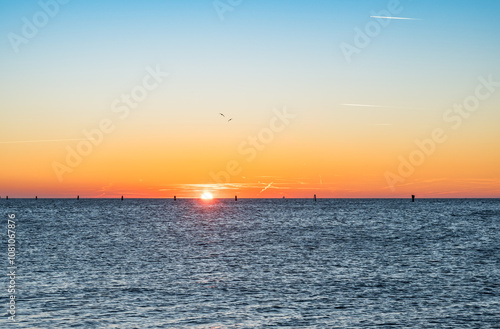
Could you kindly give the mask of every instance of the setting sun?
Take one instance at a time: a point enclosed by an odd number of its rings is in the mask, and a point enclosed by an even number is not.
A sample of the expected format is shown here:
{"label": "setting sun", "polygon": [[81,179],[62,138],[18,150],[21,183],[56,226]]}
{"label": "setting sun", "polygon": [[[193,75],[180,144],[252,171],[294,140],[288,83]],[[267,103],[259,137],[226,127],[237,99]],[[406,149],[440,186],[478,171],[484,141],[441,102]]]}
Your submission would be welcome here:
{"label": "setting sun", "polygon": [[205,200],[209,200],[213,199],[213,195],[212,194],[208,192],[204,192],[201,196],[201,199]]}

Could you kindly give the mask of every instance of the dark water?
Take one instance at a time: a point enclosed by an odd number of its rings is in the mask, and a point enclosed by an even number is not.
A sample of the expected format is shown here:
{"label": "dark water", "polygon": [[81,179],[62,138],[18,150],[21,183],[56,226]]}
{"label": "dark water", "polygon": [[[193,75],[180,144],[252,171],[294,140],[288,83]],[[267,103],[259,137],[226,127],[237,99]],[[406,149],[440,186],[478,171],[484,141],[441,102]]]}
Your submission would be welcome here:
{"label": "dark water", "polygon": [[4,309],[0,324],[2,328],[258,328],[272,327],[325,328],[395,327],[400,328],[500,328],[500,200],[418,200],[414,203],[404,200],[294,200],[216,200],[209,202],[193,200],[41,200],[1,200],[0,205],[2,220],[2,249],[7,259],[7,214],[14,213],[17,217],[16,237],[17,257],[17,323],[7,322],[8,279],[2,274],[1,287]]}

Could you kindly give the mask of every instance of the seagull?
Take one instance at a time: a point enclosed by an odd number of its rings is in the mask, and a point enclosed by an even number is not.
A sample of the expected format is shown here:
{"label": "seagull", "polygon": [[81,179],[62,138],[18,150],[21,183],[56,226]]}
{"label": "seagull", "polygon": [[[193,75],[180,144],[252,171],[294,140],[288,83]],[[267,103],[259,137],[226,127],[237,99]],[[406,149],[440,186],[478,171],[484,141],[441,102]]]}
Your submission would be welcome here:
{"label": "seagull", "polygon": [[221,113],[218,113],[223,117],[225,117],[225,115]]}
{"label": "seagull", "polygon": [[233,119],[232,118],[227,121],[229,122]]}

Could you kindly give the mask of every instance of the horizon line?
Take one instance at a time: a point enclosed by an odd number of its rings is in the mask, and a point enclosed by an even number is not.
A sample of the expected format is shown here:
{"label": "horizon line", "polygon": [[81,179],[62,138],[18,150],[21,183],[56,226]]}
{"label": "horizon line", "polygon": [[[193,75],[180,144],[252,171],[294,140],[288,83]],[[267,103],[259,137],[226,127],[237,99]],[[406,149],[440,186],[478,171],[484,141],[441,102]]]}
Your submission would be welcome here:
{"label": "horizon line", "polygon": [[[8,196],[4,197],[0,196],[0,200],[10,201],[11,200],[49,200],[53,199],[64,200],[74,200],[78,201],[83,199],[94,200],[118,200],[122,201],[121,197],[80,197],[79,200],[75,197],[37,197],[39,196],[31,197],[12,197]],[[317,197],[316,199],[330,200],[337,199],[411,199],[412,194],[407,197]],[[285,199],[308,200],[314,200],[314,197],[264,197],[238,197],[238,200],[249,199],[255,200],[256,199],[276,199],[281,200]],[[417,197],[416,195],[415,199],[500,199],[500,197]],[[156,200],[174,200],[174,197],[128,197],[123,196],[123,200],[142,200],[140,199],[149,200],[153,199]],[[181,199],[188,200],[203,200],[201,197],[176,197],[177,200]],[[224,197],[216,198],[204,201],[217,200],[234,200],[234,197]]]}

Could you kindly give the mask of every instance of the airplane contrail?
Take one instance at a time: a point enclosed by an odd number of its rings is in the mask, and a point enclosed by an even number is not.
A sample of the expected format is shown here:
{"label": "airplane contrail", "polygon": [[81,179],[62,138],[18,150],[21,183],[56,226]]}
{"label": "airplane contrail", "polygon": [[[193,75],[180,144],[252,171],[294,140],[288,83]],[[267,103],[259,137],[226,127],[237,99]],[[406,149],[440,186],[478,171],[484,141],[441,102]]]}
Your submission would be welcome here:
{"label": "airplane contrail", "polygon": [[421,20],[423,19],[415,18],[398,17],[382,16],[371,16],[369,17],[376,18],[388,19],[401,20]]}
{"label": "airplane contrail", "polygon": [[259,194],[265,191],[272,186],[273,182],[270,183],[263,189],[259,192]]}
{"label": "airplane contrail", "polygon": [[56,142],[73,141],[77,141],[94,140],[92,139],[55,139],[53,140],[37,140],[19,141],[8,141],[0,142],[0,144],[7,144],[26,143],[31,143],[50,142]]}

